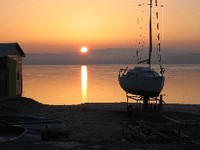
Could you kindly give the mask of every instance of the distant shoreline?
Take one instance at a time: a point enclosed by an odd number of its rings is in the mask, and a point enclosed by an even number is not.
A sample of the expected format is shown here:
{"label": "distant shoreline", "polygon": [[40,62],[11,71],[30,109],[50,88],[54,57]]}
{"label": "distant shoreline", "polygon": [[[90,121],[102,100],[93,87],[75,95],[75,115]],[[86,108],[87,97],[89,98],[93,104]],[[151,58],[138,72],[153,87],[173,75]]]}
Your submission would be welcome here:
{"label": "distant shoreline", "polygon": [[[74,53],[71,52],[67,53],[27,53],[25,58],[23,58],[23,63],[27,65],[78,65],[85,64],[87,65],[92,64],[96,65],[101,64],[137,64],[137,59],[133,56],[135,55],[135,51],[131,49],[125,50],[127,49],[111,49],[107,50],[96,50],[92,51],[86,55],[84,56],[76,52]],[[180,51],[174,52],[170,51],[169,53],[165,52],[163,53],[162,58],[162,64],[200,64],[200,52],[194,52]],[[156,61],[152,63],[157,63],[157,59]]]}
{"label": "distant shoreline", "polygon": [[[89,66],[98,65],[96,66],[105,65],[138,65],[137,63],[131,64],[133,63],[107,63],[93,64],[27,64],[23,63],[24,66],[63,66],[61,65],[65,66],[63,65],[80,66],[85,65]],[[162,65],[175,65],[173,66],[177,65],[181,66],[188,65],[200,65],[200,63],[195,63],[197,64],[193,63],[178,63],[180,64],[172,63],[165,63],[165,64],[163,63]],[[152,65],[156,65],[158,64],[154,64]]]}

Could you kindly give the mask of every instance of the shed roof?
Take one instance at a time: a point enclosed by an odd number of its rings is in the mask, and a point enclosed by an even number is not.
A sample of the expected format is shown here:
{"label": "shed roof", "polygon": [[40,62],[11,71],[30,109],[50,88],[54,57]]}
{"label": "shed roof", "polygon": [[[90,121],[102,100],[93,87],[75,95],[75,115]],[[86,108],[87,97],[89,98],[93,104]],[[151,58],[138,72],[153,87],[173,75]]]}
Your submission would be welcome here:
{"label": "shed roof", "polygon": [[20,55],[21,57],[25,57],[25,54],[21,48],[18,43],[0,43],[0,57],[5,57],[9,55]]}

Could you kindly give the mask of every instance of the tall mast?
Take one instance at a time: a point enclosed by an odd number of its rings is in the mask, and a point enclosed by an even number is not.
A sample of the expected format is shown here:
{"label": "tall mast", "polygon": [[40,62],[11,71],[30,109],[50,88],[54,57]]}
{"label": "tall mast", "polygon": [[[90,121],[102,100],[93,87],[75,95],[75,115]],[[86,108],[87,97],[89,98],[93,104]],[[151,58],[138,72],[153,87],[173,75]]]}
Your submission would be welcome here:
{"label": "tall mast", "polygon": [[149,17],[149,55],[148,62],[150,69],[151,67],[151,60],[152,46],[152,0],[150,0],[150,4],[149,5],[150,9],[149,14],[150,12]]}

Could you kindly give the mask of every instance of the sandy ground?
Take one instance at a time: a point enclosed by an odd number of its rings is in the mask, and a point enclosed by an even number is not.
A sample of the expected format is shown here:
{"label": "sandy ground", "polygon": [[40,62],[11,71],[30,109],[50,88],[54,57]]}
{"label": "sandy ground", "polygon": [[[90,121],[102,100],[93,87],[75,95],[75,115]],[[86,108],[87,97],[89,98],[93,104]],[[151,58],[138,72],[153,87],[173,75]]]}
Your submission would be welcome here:
{"label": "sandy ground", "polygon": [[[124,149],[180,149],[200,149],[200,146],[194,142],[200,143],[200,124],[195,125],[181,126],[181,132],[188,135],[191,139],[186,141],[182,140],[178,140],[167,142],[148,142],[146,143],[134,136],[130,130],[122,127],[121,123],[125,123],[135,121],[142,122],[142,123],[160,131],[166,129],[168,130],[172,128],[172,123],[164,121],[162,115],[170,117],[177,120],[200,120],[200,105],[185,105],[173,104],[164,106],[164,112],[161,114],[157,112],[149,110],[149,111],[140,110],[140,111],[133,110],[131,114],[127,113],[125,103],[100,104],[94,103],[96,104],[67,105],[57,106],[43,105],[33,100],[25,98],[19,99],[0,101],[0,111],[1,115],[6,114],[21,114],[45,116],[56,118],[62,121],[65,125],[68,133],[63,136],[49,141],[31,142],[13,142],[1,143],[0,150],[24,150],[22,149],[31,150],[35,150],[42,149],[47,150],[78,149],[109,149],[113,150]],[[173,127],[178,129],[179,126],[175,124]],[[194,134],[194,127],[196,127],[196,134]]]}

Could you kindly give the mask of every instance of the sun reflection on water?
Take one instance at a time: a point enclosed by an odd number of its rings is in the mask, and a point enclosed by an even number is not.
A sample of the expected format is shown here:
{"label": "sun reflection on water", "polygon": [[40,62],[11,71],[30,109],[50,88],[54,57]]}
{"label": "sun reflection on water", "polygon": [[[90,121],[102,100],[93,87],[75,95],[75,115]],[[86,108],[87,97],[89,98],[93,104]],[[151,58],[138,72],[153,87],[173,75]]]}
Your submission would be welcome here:
{"label": "sun reflection on water", "polygon": [[81,66],[81,85],[82,99],[82,103],[86,103],[87,101],[87,66]]}

